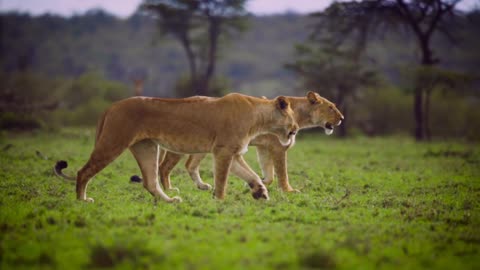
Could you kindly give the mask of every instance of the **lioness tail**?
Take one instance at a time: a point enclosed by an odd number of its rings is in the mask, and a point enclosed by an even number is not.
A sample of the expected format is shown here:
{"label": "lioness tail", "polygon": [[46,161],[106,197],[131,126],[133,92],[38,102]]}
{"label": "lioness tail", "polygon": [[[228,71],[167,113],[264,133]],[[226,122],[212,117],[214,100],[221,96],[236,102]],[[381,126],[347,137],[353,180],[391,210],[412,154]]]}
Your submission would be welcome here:
{"label": "lioness tail", "polygon": [[53,169],[55,174],[60,177],[62,177],[68,180],[76,180],[76,178],[74,177],[65,175],[62,171],[64,169],[68,167],[68,163],[66,161],[60,160],[61,161],[57,161],[57,162]]}

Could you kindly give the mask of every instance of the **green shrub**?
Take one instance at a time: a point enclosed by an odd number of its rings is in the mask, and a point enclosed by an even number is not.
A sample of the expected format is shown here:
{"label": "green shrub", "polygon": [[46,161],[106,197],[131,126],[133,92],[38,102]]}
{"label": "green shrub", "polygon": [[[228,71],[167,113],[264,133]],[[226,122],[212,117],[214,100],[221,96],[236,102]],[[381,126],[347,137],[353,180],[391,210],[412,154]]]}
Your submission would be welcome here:
{"label": "green shrub", "polygon": [[430,126],[433,137],[446,138],[454,137],[461,138],[465,138],[471,140],[480,140],[480,113],[478,109],[480,102],[477,98],[468,98],[461,96],[452,96],[446,97],[439,93],[436,93],[432,96],[430,114]]}
{"label": "green shrub", "polygon": [[8,130],[28,130],[46,128],[51,130],[57,128],[61,125],[95,125],[99,115],[113,102],[129,96],[129,88],[122,83],[106,80],[102,75],[95,73],[87,73],[75,79],[65,79],[52,78],[35,73],[23,72],[24,73],[1,74],[0,97],[3,101],[0,105],[0,128]]}
{"label": "green shrub", "polygon": [[0,129],[5,130],[28,130],[39,129],[45,127],[45,123],[37,117],[32,115],[24,114],[18,114],[11,112],[4,112],[0,114]]}
{"label": "green shrub", "polygon": [[365,91],[358,102],[354,102],[348,118],[352,126],[357,128],[366,134],[373,135],[387,135],[395,133],[408,133],[413,129],[412,97],[396,88],[387,87],[382,89],[369,89]]}
{"label": "green shrub", "polygon": [[[195,95],[194,89],[199,86],[193,85],[189,77],[185,75],[179,78],[176,82],[174,87],[174,91],[178,96],[183,97],[187,97]],[[216,77],[211,80],[209,87],[209,91],[208,96],[222,96],[228,93],[229,85],[228,80],[224,77]]]}

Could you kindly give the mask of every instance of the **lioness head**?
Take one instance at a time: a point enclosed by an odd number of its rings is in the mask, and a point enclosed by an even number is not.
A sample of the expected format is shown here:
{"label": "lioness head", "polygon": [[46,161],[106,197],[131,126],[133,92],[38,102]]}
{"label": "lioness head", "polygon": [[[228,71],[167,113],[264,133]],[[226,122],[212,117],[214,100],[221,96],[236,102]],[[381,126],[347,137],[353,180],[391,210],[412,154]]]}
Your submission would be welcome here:
{"label": "lioness head", "polygon": [[333,134],[334,126],[339,126],[344,118],[343,114],[336,108],[335,104],[320,96],[319,94],[312,91],[307,92],[307,97],[312,107],[310,113],[312,124],[316,126],[323,126],[327,135]]}
{"label": "lioness head", "polygon": [[287,98],[283,96],[278,96],[274,101],[276,109],[273,117],[275,124],[271,131],[278,137],[281,144],[284,145],[290,145],[294,140],[299,127],[295,120],[294,113]]}

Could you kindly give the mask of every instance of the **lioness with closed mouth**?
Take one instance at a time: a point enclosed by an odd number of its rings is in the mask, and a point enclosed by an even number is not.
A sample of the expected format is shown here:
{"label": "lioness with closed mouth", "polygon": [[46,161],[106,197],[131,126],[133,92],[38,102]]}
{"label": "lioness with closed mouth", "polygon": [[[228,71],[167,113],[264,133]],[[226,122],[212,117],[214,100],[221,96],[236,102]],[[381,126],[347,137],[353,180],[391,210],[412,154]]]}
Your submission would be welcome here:
{"label": "lioness with closed mouth", "polygon": [[[323,127],[327,135],[333,134],[334,126],[340,125],[344,117],[334,104],[313,91],[309,91],[305,97],[286,97],[291,106],[300,129],[316,127]],[[294,141],[287,145],[281,143],[276,136],[269,134],[256,136],[250,143],[250,145],[256,146],[258,158],[264,177],[263,183],[268,185],[272,183],[276,173],[281,189],[286,192],[298,191],[297,189],[293,189],[289,183],[287,169],[287,150],[294,145]],[[175,166],[180,160],[183,155],[176,153],[168,152],[160,163],[159,168],[160,177],[162,184],[165,189],[176,189],[171,186],[170,177],[170,173]],[[202,181],[199,172],[199,164],[207,154],[194,154],[190,155],[185,165],[192,179],[199,189],[206,190],[211,189],[210,185]],[[236,175],[244,179],[258,179],[255,173],[247,169],[243,170],[241,166],[237,166],[239,171],[233,171]]]}
{"label": "lioness with closed mouth", "polygon": [[[103,114],[97,126],[95,147],[89,159],[82,169],[77,172],[76,187],[77,199],[92,202],[86,195],[87,185],[91,178],[119,156],[128,147],[137,161],[142,173],[144,186],[156,199],[160,198],[168,202],[182,201],[179,197],[171,198],[163,192],[158,182],[158,167],[160,148],[177,153],[191,154],[198,153],[214,153],[214,177],[215,187],[214,194],[216,198],[223,199],[225,195],[226,181],[232,161],[243,166],[246,171],[250,169],[241,156],[245,153],[249,142],[256,136],[267,133],[274,134],[282,144],[287,145],[293,141],[298,127],[289,103],[285,97],[281,96],[273,100],[269,100],[233,93],[217,99],[170,99],[139,97],[128,98],[115,103]],[[248,183],[252,190],[252,194],[255,199],[261,198],[268,199],[268,191],[259,179],[249,179]],[[55,167],[55,172],[62,177],[76,179],[63,174],[61,170],[67,167],[66,161],[59,161]]]}

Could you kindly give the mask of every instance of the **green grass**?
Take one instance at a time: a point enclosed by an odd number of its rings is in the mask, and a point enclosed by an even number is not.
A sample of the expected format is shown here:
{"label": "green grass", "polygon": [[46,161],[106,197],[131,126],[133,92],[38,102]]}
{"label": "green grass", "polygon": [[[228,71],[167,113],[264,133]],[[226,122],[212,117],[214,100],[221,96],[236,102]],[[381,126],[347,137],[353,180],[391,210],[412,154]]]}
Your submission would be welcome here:
{"label": "green grass", "polygon": [[[74,182],[68,182],[53,175],[52,168],[56,160],[66,159],[71,166],[65,170],[72,175],[83,165],[92,150],[94,131],[77,129],[52,134],[40,133],[34,135],[6,135],[0,142],[0,253],[1,269],[43,268],[74,269],[96,268],[199,269],[371,269],[480,269],[480,145],[452,142],[416,143],[406,138],[362,138],[339,140],[319,134],[303,135],[289,154],[289,173],[292,186],[301,190],[299,194],[282,194],[275,181],[269,188],[271,201],[255,201],[239,178],[230,177],[226,200],[222,201],[213,200],[211,192],[197,190],[181,165],[172,174],[172,183],[181,190],[182,204],[154,203],[150,194],[139,184],[129,183],[129,176],[140,173],[131,154],[127,151],[89,183],[88,195],[96,200],[91,204],[75,201]],[[206,182],[212,183],[211,156],[203,163],[201,174]],[[246,160],[259,172],[254,149],[250,148]]]}

